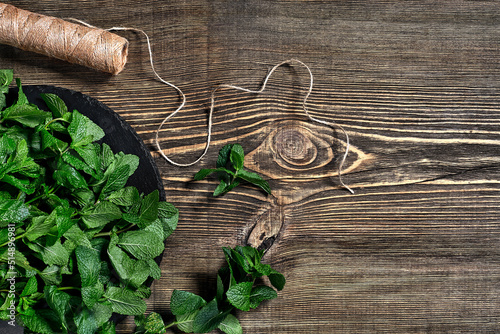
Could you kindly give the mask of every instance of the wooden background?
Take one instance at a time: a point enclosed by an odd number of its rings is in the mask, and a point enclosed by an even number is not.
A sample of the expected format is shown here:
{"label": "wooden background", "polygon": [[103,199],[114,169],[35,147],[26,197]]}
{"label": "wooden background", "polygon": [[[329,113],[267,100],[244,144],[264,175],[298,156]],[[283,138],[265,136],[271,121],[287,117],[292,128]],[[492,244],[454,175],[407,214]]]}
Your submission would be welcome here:
{"label": "wooden background", "polygon": [[[104,102],[129,122],[149,146],[161,172],[168,198],[182,212],[178,230],[170,237],[162,265],[162,278],[154,284],[148,308],[169,319],[169,295],[174,288],[192,291],[208,298],[213,297],[216,271],[224,261],[221,246],[264,243],[268,250],[264,259],[286,275],[288,283],[277,299],[266,303],[258,309],[238,316],[246,333],[500,333],[500,209],[500,3],[496,1],[370,1],[174,0],[170,1],[92,0],[19,0],[6,2],[34,12],[60,17],[75,17],[99,27],[123,26],[141,28],[151,36],[157,73],[181,88],[187,96],[187,107],[161,130],[161,144],[169,156],[179,162],[193,161],[204,148],[210,91],[216,84],[229,83],[257,89],[271,66],[293,57],[309,64],[316,81],[308,106],[313,116],[343,125],[353,143],[345,167],[344,181],[355,190],[354,196],[339,186],[336,169],[346,141],[341,132],[308,120],[300,109],[308,81],[307,71],[299,66],[281,67],[273,76],[265,93],[258,96],[224,89],[217,96],[211,151],[198,165],[188,168],[174,167],[161,158],[154,147],[154,132],[164,117],[173,112],[180,102],[177,93],[153,78],[144,37],[132,32],[119,33],[130,40],[129,61],[121,75],[112,76],[6,46],[0,46],[0,66],[13,69],[25,84],[50,84],[80,91]],[[212,198],[215,180],[192,182],[196,170],[214,166],[219,147],[239,141],[249,155],[244,166],[265,176],[274,191],[271,197],[251,187],[240,187],[221,198]],[[134,326],[131,318],[119,326],[119,333],[132,333]]]}

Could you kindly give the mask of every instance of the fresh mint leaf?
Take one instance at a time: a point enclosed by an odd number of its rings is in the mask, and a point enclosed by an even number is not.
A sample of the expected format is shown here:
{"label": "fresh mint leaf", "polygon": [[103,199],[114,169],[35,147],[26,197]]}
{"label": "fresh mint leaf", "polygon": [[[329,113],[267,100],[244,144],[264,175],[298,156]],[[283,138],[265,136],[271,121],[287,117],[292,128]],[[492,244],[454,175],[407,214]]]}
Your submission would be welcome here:
{"label": "fresh mint leaf", "polygon": [[154,259],[151,258],[146,261],[149,267],[149,276],[150,276],[154,279],[160,279],[161,277],[161,270],[160,268]]}
{"label": "fresh mint leaf", "polygon": [[179,210],[173,205],[167,202],[161,201],[163,202],[159,202],[158,209],[158,218],[163,228],[163,240],[170,236],[177,227],[179,216]]}
{"label": "fresh mint leaf", "polygon": [[13,80],[13,71],[9,69],[1,69],[0,72],[0,112],[6,105],[6,99],[5,95],[9,90],[9,86],[10,84]]}
{"label": "fresh mint leaf", "polygon": [[87,307],[92,308],[104,294],[104,286],[102,282],[98,281],[96,281],[94,285],[90,286],[82,286],[81,290],[82,300]]}
{"label": "fresh mint leaf", "polygon": [[193,328],[193,332],[198,333],[207,333],[217,328],[223,320],[224,320],[228,313],[227,311],[219,311],[216,299],[213,300],[200,309],[194,318],[192,324]]}
{"label": "fresh mint leaf", "polygon": [[26,140],[22,140],[17,143],[16,149],[13,155],[11,155],[7,161],[7,163],[14,163],[17,170],[18,169],[24,164],[24,163],[28,158],[29,149],[28,148]]}
{"label": "fresh mint leaf", "polygon": [[253,287],[250,294],[250,305],[249,303],[250,308],[257,308],[260,304],[262,301],[277,298],[277,294],[275,290],[270,287],[263,285],[258,285],[260,286]]}
{"label": "fresh mint leaf", "polygon": [[117,245],[139,260],[147,260],[156,257],[160,255],[164,248],[162,239],[155,234],[144,230],[137,230],[135,231],[129,231],[122,234],[119,239]]}
{"label": "fresh mint leaf", "polygon": [[56,224],[57,228],[57,233],[58,239],[75,224],[75,220],[71,220],[71,216],[74,211],[72,208],[60,206],[59,204],[52,212],[47,219],[55,219]]}
{"label": "fresh mint leaf", "polygon": [[230,157],[232,148],[234,144],[227,144],[220,149],[216,165],[217,168],[226,168],[228,165],[230,161]]}
{"label": "fresh mint leaf", "polygon": [[72,152],[64,152],[64,154],[61,150],[61,157],[65,162],[69,164],[76,169],[84,172],[89,175],[94,177],[98,177],[97,174],[91,167]]}
{"label": "fresh mint leaf", "polygon": [[243,330],[239,321],[234,315],[230,314],[228,314],[224,320],[219,324],[218,328],[222,331],[227,334],[242,334]]}
{"label": "fresh mint leaf", "polygon": [[85,307],[77,313],[74,317],[74,321],[76,325],[78,334],[94,334],[98,328],[96,320],[93,313],[87,308]]}
{"label": "fresh mint leaf", "polygon": [[283,274],[273,269],[271,269],[271,271],[268,277],[272,285],[279,291],[280,291],[284,288],[286,281],[286,280]]}
{"label": "fresh mint leaf", "polygon": [[37,273],[42,279],[46,285],[46,286],[51,285],[55,286],[61,284],[62,280],[61,268],[59,266],[55,265],[50,265],[52,266],[48,266],[42,271]]}
{"label": "fresh mint leaf", "polygon": [[115,287],[109,287],[106,291],[104,295],[111,303],[111,306],[114,312],[125,315],[140,315],[145,313],[147,306],[145,302],[140,298],[136,296],[133,292],[125,288]]}
{"label": "fresh mint leaf", "polygon": [[122,217],[122,212],[119,207],[112,203],[108,201],[101,201],[91,208],[82,212],[82,219],[85,225],[89,228],[96,228],[104,226],[110,222],[114,221]]}
{"label": "fresh mint leaf", "polygon": [[66,318],[66,314],[70,311],[70,302],[71,296],[65,292],[58,290],[57,286],[51,285],[46,285],[44,289],[44,293],[45,299],[49,307],[56,312],[59,319],[64,329],[68,331],[68,326]]}
{"label": "fresh mint leaf", "polygon": [[230,174],[235,174],[228,169],[220,167],[222,168],[210,169],[202,169],[198,172],[195,174],[194,179],[198,181],[203,179],[213,173],[218,172],[224,172]]}
{"label": "fresh mint leaf", "polygon": [[240,183],[241,182],[237,179],[233,181],[231,182],[233,183],[228,184],[222,179],[221,178],[220,183],[216,189],[215,190],[213,194],[214,197],[222,195],[230,191],[234,188],[238,186]]}
{"label": "fresh mint leaf", "polygon": [[70,254],[62,245],[59,239],[51,246],[45,246],[37,244],[42,247],[41,255],[44,262],[48,265],[53,265],[64,266],[68,263]]}
{"label": "fresh mint leaf", "polygon": [[98,334],[114,334],[116,333],[115,326],[116,328],[115,322],[111,321],[107,321],[109,322],[104,323],[98,331]]}
{"label": "fresh mint leaf", "polygon": [[111,164],[106,171],[107,175],[111,174],[114,170],[122,166],[126,165],[130,166],[129,167],[128,175],[130,176],[135,172],[138,167],[139,163],[139,159],[138,156],[130,154],[125,154],[122,152],[118,152],[120,153],[115,154],[114,160]]}
{"label": "fresh mint leaf", "polygon": [[170,308],[172,313],[177,316],[185,314],[190,313],[206,305],[206,301],[201,297],[197,295],[187,291],[177,290],[173,290],[170,301]]}
{"label": "fresh mint leaf", "polygon": [[131,278],[129,279],[129,283],[132,287],[137,288],[141,286],[147,279],[150,275],[150,266],[147,261],[141,260],[137,260],[139,261],[135,261],[131,275]]}
{"label": "fresh mint leaf", "polygon": [[100,157],[101,165],[101,171],[106,171],[109,167],[115,160],[114,154],[111,148],[105,143],[103,143],[101,147]]}
{"label": "fresh mint leaf", "polygon": [[113,192],[123,188],[126,184],[129,177],[129,173],[130,167],[129,165],[122,165],[116,169],[109,175],[101,193],[105,196]]}
{"label": "fresh mint leaf", "polygon": [[[273,288],[263,285],[255,285],[256,279],[264,275],[257,269],[268,266],[260,262],[264,252],[249,246],[237,246],[233,249],[223,246],[224,252],[228,266],[222,268],[218,271],[216,297],[207,305],[202,298],[189,292],[174,290],[171,297],[171,310],[177,320],[170,325],[176,325],[182,331],[188,333],[205,333],[217,328],[228,334],[237,334],[242,333],[241,325],[231,312],[235,309],[246,311],[259,306],[262,301],[277,298],[277,293]],[[264,270],[267,274],[282,275],[270,267]],[[285,282],[281,280],[277,287],[283,288]]]}
{"label": "fresh mint leaf", "polygon": [[[108,194],[107,200],[117,205],[125,207],[129,207],[140,201],[140,195],[136,187],[125,187]],[[161,203],[166,203],[165,201]]]}
{"label": "fresh mint leaf", "polygon": [[8,92],[10,83],[13,81],[13,70],[11,69],[0,69],[0,92],[5,93],[7,93]]}
{"label": "fresh mint leaf", "polygon": [[11,69],[0,69],[0,92],[5,93],[7,93],[9,89],[9,86],[13,80],[13,70]]}
{"label": "fresh mint leaf", "polygon": [[101,167],[102,163],[101,148],[100,144],[92,143],[87,145],[75,147],[74,149],[87,165],[95,171],[98,176],[98,178],[102,177],[102,172]]}
{"label": "fresh mint leaf", "polygon": [[92,245],[90,241],[85,234],[80,228],[77,224],[73,224],[63,235],[66,239],[65,243],[66,242],[70,241],[75,244],[75,250],[77,245],[79,245],[83,246],[87,248],[92,248]]}
{"label": "fresh mint leaf", "polygon": [[95,249],[82,246],[78,246],[75,250],[75,253],[77,261],[77,265],[81,280],[81,286],[83,287],[94,286],[98,280],[100,268],[101,267],[99,253]]}
{"label": "fresh mint leaf", "polygon": [[131,277],[134,270],[135,261],[128,256],[121,248],[116,245],[118,241],[118,237],[116,235],[112,235],[111,240],[108,247],[107,253],[109,257],[111,263],[113,267],[122,281],[129,281]]}
{"label": "fresh mint leaf", "polygon": [[24,221],[30,215],[28,207],[26,206],[24,202],[16,199],[6,199],[0,198],[0,227],[6,227],[10,223],[15,223]]}
{"label": "fresh mint leaf", "polygon": [[94,316],[97,326],[97,327],[101,327],[109,321],[111,317],[113,312],[112,307],[110,302],[106,301],[102,302],[98,302],[94,304],[94,306],[90,308]]}
{"label": "fresh mint leaf", "polygon": [[215,197],[219,196],[228,192],[228,186],[230,185],[225,182],[227,181],[222,180],[221,179],[219,184],[214,191],[213,196]]}
{"label": "fresh mint leaf", "polygon": [[63,100],[58,96],[54,94],[48,93],[42,93],[40,95],[46,104],[49,109],[52,113],[54,118],[62,118],[68,111],[67,107]]}
{"label": "fresh mint leaf", "polygon": [[186,333],[193,333],[193,321],[199,312],[199,310],[196,310],[192,312],[176,316],[176,320],[175,324],[177,325],[178,329]]}
{"label": "fresh mint leaf", "polygon": [[0,161],[2,164],[5,163],[7,158],[16,150],[16,145],[17,147],[16,141],[5,134],[3,134],[0,140]]}
{"label": "fresh mint leaf", "polygon": [[44,150],[49,149],[55,153],[60,154],[62,154],[66,149],[68,147],[68,143],[65,142],[55,137],[51,134],[45,129],[40,130],[41,140],[41,146],[42,150]]}
{"label": "fresh mint leaf", "polygon": [[34,315],[22,315],[24,314],[19,315],[19,317],[23,325],[28,329],[34,333],[43,334],[55,334],[55,333],[52,329],[47,320],[38,314],[35,313]]}
{"label": "fresh mint leaf", "polygon": [[230,287],[226,293],[229,302],[235,307],[241,310],[245,311],[249,311],[250,307],[250,295],[252,290],[253,282],[242,282],[237,284]]}
{"label": "fresh mint leaf", "polygon": [[239,144],[233,144],[230,154],[230,160],[235,170],[238,171],[242,169],[244,164],[244,151],[241,145]]}
{"label": "fresh mint leaf", "polygon": [[6,175],[2,178],[1,182],[7,183],[13,186],[27,194],[31,195],[32,194],[36,191],[36,185],[32,182],[29,180],[25,178],[19,178],[12,175]]}
{"label": "fresh mint leaf", "polygon": [[91,143],[99,140],[105,136],[105,134],[103,130],[91,120],[86,116],[82,114],[75,110],[73,113],[72,120],[68,128],[68,132],[72,139],[71,147],[80,147]]}
{"label": "fresh mint leaf", "polygon": [[92,190],[83,188],[79,188],[81,189],[74,190],[71,194],[73,200],[75,204],[79,206],[81,208],[87,207],[90,203],[94,203],[96,198],[95,199],[95,194]]}
{"label": "fresh mint leaf", "polygon": [[143,228],[153,222],[158,218],[159,198],[159,190],[155,190],[144,197],[141,203],[140,212],[139,219],[140,217],[139,228]]}
{"label": "fresh mint leaf", "polygon": [[159,218],[142,230],[150,232],[156,235],[163,240],[165,240],[164,237],[164,233],[163,224],[160,220]]}
{"label": "fresh mint leaf", "polygon": [[21,81],[18,79],[16,79],[16,83],[19,89],[18,92],[18,98],[16,103],[8,107],[2,112],[2,116],[1,121],[14,121],[28,127],[33,128],[37,127],[39,125],[44,123],[51,118],[51,114],[42,110],[38,109],[35,105],[29,104],[29,103],[22,89]]}
{"label": "fresh mint leaf", "polygon": [[224,283],[221,277],[220,272],[217,276],[216,291],[216,298],[219,303],[221,303],[223,300],[224,302],[225,292],[225,288]]}
{"label": "fresh mint leaf", "polygon": [[78,189],[84,188],[88,189],[88,184],[84,177],[73,167],[69,164],[63,161],[63,159],[58,159],[56,170],[54,171],[53,176],[54,180],[60,185],[70,190],[70,191],[74,191]]}
{"label": "fresh mint leaf", "polygon": [[121,248],[117,246],[118,238],[117,235],[113,236],[108,248],[108,254],[113,267],[122,281],[136,288],[143,284],[150,274],[150,265],[146,261],[140,260],[135,260],[129,257]]}
{"label": "fresh mint leaf", "polygon": [[128,170],[126,174],[128,178],[134,173],[137,168],[139,164],[139,159],[137,156],[130,154],[124,154],[123,151],[109,157],[105,157],[104,153],[108,152],[107,145],[103,144],[102,147],[101,161],[101,165],[104,169],[103,177],[91,183],[93,187],[95,192],[102,192],[102,188],[103,188],[113,173],[118,173],[115,171],[121,169],[122,173],[126,167],[122,166],[128,166]]}
{"label": "fresh mint leaf", "polygon": [[34,276],[30,278],[29,279],[22,291],[20,297],[23,297],[31,295],[37,292],[38,286],[37,280],[35,276]]}
{"label": "fresh mint leaf", "polygon": [[49,113],[39,109],[36,106],[28,104],[17,104],[12,106],[5,109],[3,113],[2,121],[14,121],[28,127],[33,128],[45,122],[52,117]]}
{"label": "fresh mint leaf", "polygon": [[144,286],[146,285],[142,285],[138,287],[134,292],[137,296],[141,298],[146,299],[150,297],[152,292],[150,287]]}
{"label": "fresh mint leaf", "polygon": [[[250,273],[250,268],[246,262],[241,254],[237,252],[237,248],[233,249],[227,247],[223,247],[223,250],[230,273],[231,278],[235,280],[240,280],[240,278],[244,278],[249,271]],[[230,287],[236,282],[231,281]]]}
{"label": "fresh mint leaf", "polygon": [[111,280],[111,279],[115,277],[112,277],[112,273],[110,268],[111,264],[106,261],[101,261],[101,268],[99,274],[99,281],[104,284],[108,284]]}
{"label": "fresh mint leaf", "polygon": [[161,334],[165,333],[166,328],[162,318],[161,317],[158,313],[153,312],[148,315],[148,316],[145,320],[144,326],[145,332],[145,333],[150,334]]}
{"label": "fresh mint leaf", "polygon": [[52,230],[56,223],[54,219],[48,219],[48,216],[39,216],[34,218],[33,216],[32,221],[27,230],[25,234],[26,238],[30,241],[36,240],[38,238],[45,235]]}
{"label": "fresh mint leaf", "polygon": [[256,173],[250,172],[243,169],[242,168],[237,175],[238,177],[263,189],[266,193],[271,194],[271,189],[267,181],[264,180],[261,176]]}

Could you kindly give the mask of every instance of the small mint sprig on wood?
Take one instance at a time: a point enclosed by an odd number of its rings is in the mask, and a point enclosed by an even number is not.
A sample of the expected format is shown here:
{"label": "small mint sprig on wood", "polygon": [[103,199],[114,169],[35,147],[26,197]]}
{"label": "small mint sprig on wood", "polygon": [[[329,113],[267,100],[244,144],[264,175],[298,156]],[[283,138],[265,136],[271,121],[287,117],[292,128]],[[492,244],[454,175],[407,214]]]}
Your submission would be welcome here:
{"label": "small mint sprig on wood", "polygon": [[243,168],[244,162],[244,150],[240,144],[236,143],[237,144],[227,144],[220,150],[215,169],[202,169],[194,176],[194,180],[198,181],[203,179],[213,173],[217,173],[220,182],[213,194],[214,197],[223,195],[239,185],[243,181],[253,184],[263,189],[266,193],[271,194],[271,189],[267,181],[264,180],[261,176],[256,173],[248,171]]}
{"label": "small mint sprig on wood", "polygon": [[[277,298],[277,292],[284,288],[286,281],[285,276],[268,265],[260,262],[265,251],[256,249],[250,246],[236,246],[234,249],[223,247],[227,265],[218,271],[215,297],[209,302],[197,295],[188,291],[174,290],[171,295],[170,308],[176,319],[166,326],[159,314],[153,312],[146,317],[143,315],[134,317],[137,327],[136,334],[163,334],[168,327],[176,326],[181,331],[187,333],[207,333],[213,330],[218,329],[227,334],[242,334],[243,330],[237,318],[232,314],[234,310],[247,311],[258,307],[263,301]],[[273,287],[263,284],[260,278],[266,276]]]}

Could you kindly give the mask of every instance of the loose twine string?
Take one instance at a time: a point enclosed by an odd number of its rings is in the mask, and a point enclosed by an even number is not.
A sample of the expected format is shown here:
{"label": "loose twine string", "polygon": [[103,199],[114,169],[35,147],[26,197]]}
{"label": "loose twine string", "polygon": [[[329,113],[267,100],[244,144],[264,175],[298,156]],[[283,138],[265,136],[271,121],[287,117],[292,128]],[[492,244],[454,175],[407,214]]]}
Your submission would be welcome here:
{"label": "loose twine string", "polygon": [[[126,27],[113,27],[106,29],[100,29],[76,18],[66,18],[89,28],[97,29],[97,32],[86,32],[89,36],[94,35],[94,39],[84,38],[72,42],[73,47],[70,53],[75,53],[76,47],[86,49],[90,54],[90,60],[82,60],[86,52],[80,52],[69,60],[67,54],[69,49],[63,49],[55,55],[42,46],[50,39],[47,32],[44,42],[36,41],[30,41],[28,47],[20,44],[18,28],[24,24],[24,28],[30,20],[30,16],[35,15],[37,20],[44,24],[35,24],[27,30],[31,33],[24,32],[24,38],[28,35],[37,35],[29,31],[33,28],[49,30],[55,25],[66,33],[64,20],[31,13],[26,11],[15,9],[14,15],[22,16],[24,21],[19,23],[17,18],[10,20],[3,20],[0,25],[0,33],[7,31],[14,31],[16,36],[11,40],[1,42],[80,64],[115,74],[121,71],[126,61],[128,41],[120,40],[118,50],[125,52],[121,56],[118,67],[110,68],[106,61],[109,57],[105,54],[99,56],[99,52],[107,51],[106,42],[100,47],[95,47],[96,37],[101,43],[105,35],[101,32],[120,31],[131,31],[143,34],[146,39],[149,55],[149,60],[153,73],[158,80],[176,90],[181,98],[181,103],[178,108],[163,120],[155,132],[155,144],[161,156],[172,165],[183,167],[191,166],[197,163],[207,154],[211,142],[216,92],[224,88],[236,90],[254,94],[259,94],[263,92],[271,76],[280,66],[298,64],[304,67],[309,72],[309,83],[307,92],[302,103],[302,110],[310,120],[327,126],[333,129],[340,129],[346,138],[346,148],[338,167],[339,182],[344,188],[353,193],[355,192],[342,181],[342,169],[348,155],[350,146],[349,136],[344,128],[336,123],[322,120],[312,116],[307,109],[307,101],[313,90],[313,75],[309,67],[301,61],[296,59],[289,59],[274,66],[265,77],[260,89],[254,90],[229,84],[221,84],[213,88],[210,99],[211,103],[209,111],[206,144],[202,153],[195,161],[188,163],[180,163],[172,160],[164,153],[159,141],[159,134],[163,126],[186,105],[186,96],[179,87],[163,79],[157,72],[154,66],[153,55],[150,39],[147,33],[141,29]],[[62,38],[66,39],[78,37],[78,28],[74,24],[68,23],[71,28],[71,34]],[[97,67],[91,63],[100,56],[104,60],[104,64]],[[12,10],[11,6],[2,6],[2,11]],[[66,46],[67,42],[62,44]]]}
{"label": "loose twine string", "polygon": [[342,175],[342,168],[347,158],[350,146],[349,136],[344,128],[338,124],[326,121],[313,117],[309,112],[306,105],[309,97],[313,89],[313,74],[309,67],[302,61],[295,59],[290,59],[282,62],[274,66],[265,77],[260,89],[253,90],[242,87],[229,84],[221,84],[217,86],[212,91],[210,99],[210,106],[208,118],[207,137],[205,147],[201,155],[195,160],[189,163],[181,163],[174,161],[164,153],[159,140],[159,134],[163,126],[181,110],[185,106],[186,100],[185,95],[180,88],[173,84],[164,80],[155,70],[154,65],[150,41],[148,35],[142,30],[134,28],[114,27],[108,30],[128,30],[142,33],[146,38],[149,54],[151,68],[157,79],[173,88],[177,90],[182,99],[182,101],[178,108],[163,120],[155,132],[155,144],[161,156],[167,161],[175,166],[184,167],[192,166],[201,161],[208,151],[210,146],[212,134],[213,120],[213,114],[215,106],[215,98],[216,92],[224,88],[237,90],[254,94],[259,94],[263,92],[272,74],[280,67],[284,65],[296,63],[301,65],[307,69],[310,78],[307,92],[303,100],[302,107],[305,114],[310,120],[330,127],[334,129],[337,128],[341,130],[346,139],[346,148],[338,167],[338,171],[339,181],[342,186],[354,195],[353,190],[343,182]]}

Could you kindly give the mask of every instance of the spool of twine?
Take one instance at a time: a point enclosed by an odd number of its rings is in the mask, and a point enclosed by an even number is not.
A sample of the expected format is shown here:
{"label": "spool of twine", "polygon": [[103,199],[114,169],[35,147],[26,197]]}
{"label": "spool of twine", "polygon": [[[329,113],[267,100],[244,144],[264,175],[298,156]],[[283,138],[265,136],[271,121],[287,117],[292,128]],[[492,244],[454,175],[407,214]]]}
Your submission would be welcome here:
{"label": "spool of twine", "polygon": [[38,53],[105,72],[115,75],[122,71],[127,61],[128,41],[122,37],[102,29],[80,25],[57,18],[38,14],[23,10],[8,4],[0,3],[0,44],[6,44],[24,50]]}

